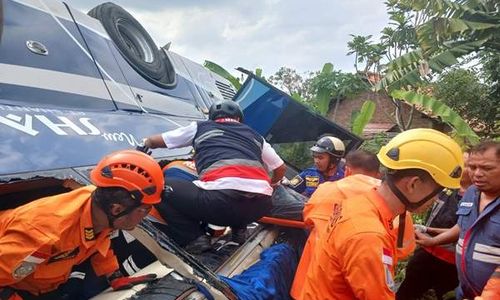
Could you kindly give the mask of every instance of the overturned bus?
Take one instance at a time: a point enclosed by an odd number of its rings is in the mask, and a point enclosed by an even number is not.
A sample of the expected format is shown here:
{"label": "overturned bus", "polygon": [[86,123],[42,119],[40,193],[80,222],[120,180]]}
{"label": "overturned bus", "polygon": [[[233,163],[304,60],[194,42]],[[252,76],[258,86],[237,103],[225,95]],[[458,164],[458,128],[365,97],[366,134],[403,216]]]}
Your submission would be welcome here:
{"label": "overturned bus", "polygon": [[[98,5],[86,14],[72,8],[64,2],[53,0],[0,0],[0,135],[2,142],[0,149],[0,210],[11,209],[43,197],[67,192],[76,187],[90,184],[89,173],[102,156],[113,151],[137,147],[144,137],[206,119],[209,106],[216,100],[235,100],[243,108],[246,122],[279,149],[285,145],[301,143],[312,144],[321,134],[330,133],[345,141],[347,151],[357,148],[361,143],[361,139],[339,126],[316,114],[277,89],[246,71],[247,80],[238,92],[228,81],[198,64],[165,48],[158,48],[144,28],[124,9],[112,3]],[[99,299],[116,299],[137,297],[154,299],[153,295],[161,295],[163,299],[235,299],[237,294],[227,281],[221,279],[237,276],[257,261],[261,252],[280,240],[294,245],[294,234],[275,226],[262,224],[252,224],[247,242],[237,247],[225,247],[204,256],[195,257],[187,253],[145,219],[136,235],[116,234],[130,240],[140,240],[155,257],[155,262],[143,268],[124,258],[121,264],[122,271],[128,275],[154,272],[161,277],[157,282],[136,286],[128,290],[118,292],[106,291],[95,297]],[[161,164],[169,160],[190,158],[191,147],[179,149],[158,149],[151,154]],[[289,162],[291,167],[289,176],[293,176],[293,163]],[[218,237],[220,243],[224,246],[224,237]]]}

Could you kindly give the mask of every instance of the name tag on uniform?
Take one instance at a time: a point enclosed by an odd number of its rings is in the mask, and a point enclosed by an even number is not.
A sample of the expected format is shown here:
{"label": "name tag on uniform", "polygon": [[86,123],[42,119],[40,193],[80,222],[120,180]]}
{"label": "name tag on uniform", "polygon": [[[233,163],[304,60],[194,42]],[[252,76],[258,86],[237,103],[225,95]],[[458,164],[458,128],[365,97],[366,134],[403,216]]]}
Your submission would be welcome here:
{"label": "name tag on uniform", "polygon": [[471,207],[473,206],[473,202],[461,202],[460,205],[462,207]]}
{"label": "name tag on uniform", "polygon": [[306,179],[306,186],[309,187],[317,187],[319,184],[319,177],[317,176],[306,176],[305,181]]}

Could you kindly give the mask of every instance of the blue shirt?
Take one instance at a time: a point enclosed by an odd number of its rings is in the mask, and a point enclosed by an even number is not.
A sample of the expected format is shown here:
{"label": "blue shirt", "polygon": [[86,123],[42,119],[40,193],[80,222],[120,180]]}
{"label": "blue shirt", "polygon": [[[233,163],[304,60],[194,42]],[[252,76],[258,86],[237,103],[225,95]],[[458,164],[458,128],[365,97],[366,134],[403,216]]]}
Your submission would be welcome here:
{"label": "blue shirt", "polygon": [[480,295],[484,287],[499,264],[500,266],[500,201],[498,197],[487,205],[481,213],[479,213],[479,204],[480,192],[475,186],[471,186],[464,194],[457,210],[458,222],[460,229],[459,239],[456,248],[456,261],[460,283],[456,293],[457,300],[465,298],[472,299],[476,296]]}
{"label": "blue shirt", "polygon": [[332,176],[325,178],[319,170],[315,167],[308,168],[303,171],[299,174],[290,180],[291,188],[297,192],[309,197],[311,196],[313,192],[317,189],[318,185],[327,181],[335,181],[340,179],[344,177],[344,171],[342,167],[338,166],[335,172]]}

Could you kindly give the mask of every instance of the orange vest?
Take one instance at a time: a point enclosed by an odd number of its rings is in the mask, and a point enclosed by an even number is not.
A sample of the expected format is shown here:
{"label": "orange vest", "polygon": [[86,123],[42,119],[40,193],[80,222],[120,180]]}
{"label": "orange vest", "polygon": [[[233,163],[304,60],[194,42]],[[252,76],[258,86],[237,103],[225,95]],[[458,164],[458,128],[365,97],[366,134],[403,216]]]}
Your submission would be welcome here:
{"label": "orange vest", "polygon": [[358,299],[394,299],[395,285],[393,278],[394,270],[397,263],[396,248],[396,241],[393,230],[393,214],[375,189],[367,193],[339,203],[335,203],[326,228],[320,235],[313,250],[311,261],[304,282],[303,289],[297,299],[329,299],[333,300]]}
{"label": "orange vest", "polygon": [[28,291],[36,295],[54,290],[68,279],[73,266],[78,265],[90,257],[92,265],[98,276],[110,274],[118,269],[118,263],[110,247],[110,228],[96,234],[93,229],[90,196],[95,187],[87,186],[59,195],[43,198],[17,208],[0,213],[0,286],[10,286],[17,289]]}
{"label": "orange vest", "polygon": [[[305,205],[303,215],[304,221],[308,226],[312,227],[310,233],[303,250],[295,275],[290,294],[295,299],[299,299],[304,283],[306,275],[316,243],[320,237],[320,233],[324,231],[332,212],[333,207],[335,203],[340,203],[345,200],[364,194],[380,184],[380,180],[361,174],[356,174],[344,178],[338,181],[332,182],[328,182],[321,184]],[[403,248],[396,250],[396,257],[401,258],[406,257],[414,251],[415,245],[413,226],[411,215],[407,213]],[[397,236],[398,224],[397,219],[393,224],[395,225],[393,231],[394,235]]]}
{"label": "orange vest", "polygon": [[500,266],[495,269],[495,270],[486,284],[482,291],[480,296],[475,297],[474,300],[495,300],[500,299]]}

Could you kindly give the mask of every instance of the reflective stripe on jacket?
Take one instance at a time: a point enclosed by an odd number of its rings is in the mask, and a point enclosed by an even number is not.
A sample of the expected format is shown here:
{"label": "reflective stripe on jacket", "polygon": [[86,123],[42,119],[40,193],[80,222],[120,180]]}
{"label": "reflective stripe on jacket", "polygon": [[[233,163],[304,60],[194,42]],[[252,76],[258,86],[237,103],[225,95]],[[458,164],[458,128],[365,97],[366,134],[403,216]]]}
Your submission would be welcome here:
{"label": "reflective stripe on jacket", "polygon": [[497,198],[488,204],[479,215],[479,202],[480,192],[475,186],[471,186],[464,195],[457,211],[460,233],[459,240],[456,247],[456,260],[460,284],[457,290],[457,299],[468,298],[472,298],[480,295],[484,287],[500,263],[500,198]]}
{"label": "reflective stripe on jacket", "polygon": [[54,290],[68,279],[73,266],[78,265],[90,257],[92,265],[98,276],[110,274],[118,269],[117,261],[110,247],[109,228],[97,234],[93,230],[90,195],[96,187],[88,186],[63,194],[40,199],[14,209],[0,213],[0,285],[28,291],[34,294],[44,293]]}
{"label": "reflective stripe on jacket", "polygon": [[396,240],[392,232],[394,215],[375,189],[369,192],[339,204],[335,204],[326,229],[317,242],[306,277],[303,290],[299,299],[330,299],[334,300],[357,299],[394,299],[396,287],[393,277],[395,267],[397,263],[396,250]]}
{"label": "reflective stripe on jacket", "polygon": [[[320,237],[320,233],[325,231],[335,203],[339,203],[353,199],[358,196],[368,192],[380,184],[380,180],[361,174],[356,174],[344,178],[334,182],[326,182],[320,186],[305,205],[303,214],[304,222],[310,228],[310,233],[303,250],[297,269],[290,293],[291,297],[295,299],[300,298],[304,283],[308,267],[309,267],[316,244]],[[407,212],[406,219],[404,241],[404,247],[396,249],[396,256],[400,259],[404,258],[411,254],[415,248],[413,225],[411,214]],[[399,222],[394,221],[393,236],[397,237]]]}
{"label": "reflective stripe on jacket", "polygon": [[271,195],[273,190],[270,184],[270,178],[262,160],[262,155],[264,140],[261,136],[252,129],[246,125],[238,122],[229,122],[219,123],[215,121],[205,121],[198,123],[197,131],[193,141],[193,145],[195,152],[194,160],[199,174],[201,183],[194,182],[200,187],[206,189],[213,189],[209,183],[220,181],[221,185],[214,185],[219,189],[232,189],[262,194]]}

